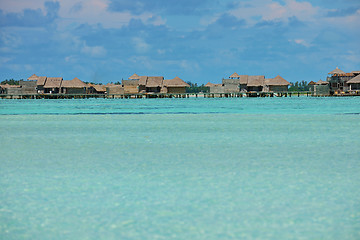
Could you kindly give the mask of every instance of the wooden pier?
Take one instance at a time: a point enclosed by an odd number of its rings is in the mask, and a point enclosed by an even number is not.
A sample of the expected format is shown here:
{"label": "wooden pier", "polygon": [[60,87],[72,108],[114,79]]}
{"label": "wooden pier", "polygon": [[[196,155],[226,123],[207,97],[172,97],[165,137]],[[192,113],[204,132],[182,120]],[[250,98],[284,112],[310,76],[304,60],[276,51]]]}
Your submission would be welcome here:
{"label": "wooden pier", "polygon": [[0,94],[0,98],[5,99],[84,99],[95,98],[118,99],[129,99],[168,98],[231,98],[254,97],[289,97],[312,96],[310,92],[281,92],[277,93],[271,92],[248,92],[244,93],[162,93],[130,94],[21,94],[17,95],[13,94]]}
{"label": "wooden pier", "polygon": [[162,98],[231,98],[254,97],[254,98],[261,97],[298,97],[303,96],[310,97],[327,97],[334,96],[332,97],[355,96],[360,96],[360,92],[356,92],[351,94],[344,94],[322,95],[315,95],[311,92],[251,92],[241,93],[237,92],[235,93],[156,93],[120,94],[0,94],[0,99],[88,99],[93,98],[116,99],[139,99]]}

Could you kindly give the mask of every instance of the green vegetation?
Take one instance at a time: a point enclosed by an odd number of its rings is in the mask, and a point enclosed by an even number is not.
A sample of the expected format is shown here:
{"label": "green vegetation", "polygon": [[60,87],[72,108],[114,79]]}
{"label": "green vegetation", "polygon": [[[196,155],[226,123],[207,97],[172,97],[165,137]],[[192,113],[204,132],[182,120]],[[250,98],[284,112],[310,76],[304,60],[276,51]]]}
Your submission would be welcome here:
{"label": "green vegetation", "polygon": [[102,85],[102,83],[88,82],[84,81],[85,84],[89,84],[98,85]]}
{"label": "green vegetation", "polygon": [[209,92],[209,87],[205,87],[204,84],[203,84],[199,86],[198,85],[197,83],[193,83],[189,81],[186,83],[190,85],[190,87],[186,87],[186,93],[198,93],[202,92],[205,93]]}
{"label": "green vegetation", "polygon": [[[3,81],[0,83],[2,85],[8,84],[11,85],[19,85],[19,82],[20,80],[8,79],[10,80],[7,79]],[[20,79],[22,80],[24,79]]]}
{"label": "green vegetation", "polygon": [[298,92],[303,91],[309,91],[309,87],[308,82],[303,80],[304,81],[299,82],[297,81],[291,85],[289,89],[287,90],[290,91]]}

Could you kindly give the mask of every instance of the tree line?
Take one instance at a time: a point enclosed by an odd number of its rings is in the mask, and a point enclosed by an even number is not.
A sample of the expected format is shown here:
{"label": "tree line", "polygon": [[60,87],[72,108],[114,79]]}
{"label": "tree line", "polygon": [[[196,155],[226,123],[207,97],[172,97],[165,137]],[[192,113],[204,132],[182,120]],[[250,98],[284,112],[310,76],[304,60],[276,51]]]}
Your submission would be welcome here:
{"label": "tree line", "polygon": [[297,81],[290,86],[288,90],[289,91],[297,91],[295,92],[304,91],[309,91],[310,87],[308,84],[308,82],[303,80],[304,81],[298,82],[300,81]]}
{"label": "tree line", "polygon": [[208,93],[209,91],[209,87],[205,87],[204,84],[203,84],[199,86],[198,85],[197,83],[192,83],[191,81],[187,81],[189,82],[185,82],[190,85],[190,87],[186,87],[186,93],[200,93],[200,92],[204,93]]}
{"label": "tree line", "polygon": [[[20,80],[8,79],[5,80],[0,83],[2,85],[8,84],[11,85],[19,85]],[[21,80],[23,80],[22,78]]]}

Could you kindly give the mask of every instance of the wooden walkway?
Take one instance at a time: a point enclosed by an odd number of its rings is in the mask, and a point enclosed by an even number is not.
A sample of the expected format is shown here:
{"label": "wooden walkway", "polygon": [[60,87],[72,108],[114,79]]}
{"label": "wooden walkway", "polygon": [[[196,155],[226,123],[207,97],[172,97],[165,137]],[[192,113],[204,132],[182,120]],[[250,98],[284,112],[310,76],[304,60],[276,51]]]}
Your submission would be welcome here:
{"label": "wooden walkway", "polygon": [[0,94],[0,98],[5,99],[83,99],[96,98],[119,99],[132,99],[155,98],[231,98],[254,97],[289,97],[312,96],[310,92],[281,92],[277,93],[271,92],[248,92],[246,93],[178,93],[180,94],[172,93],[158,93],[136,94],[26,94],[16,95],[4,94]]}

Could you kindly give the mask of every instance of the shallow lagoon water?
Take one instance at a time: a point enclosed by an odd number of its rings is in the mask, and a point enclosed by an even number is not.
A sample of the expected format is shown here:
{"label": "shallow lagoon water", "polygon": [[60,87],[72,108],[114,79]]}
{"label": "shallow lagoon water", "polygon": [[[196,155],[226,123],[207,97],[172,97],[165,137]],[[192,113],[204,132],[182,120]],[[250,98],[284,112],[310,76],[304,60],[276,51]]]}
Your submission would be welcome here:
{"label": "shallow lagoon water", "polygon": [[0,106],[0,167],[0,239],[360,239],[360,98],[327,98],[295,97],[289,98],[179,99],[140,99],[126,100],[116,99],[58,100],[0,100]]}

